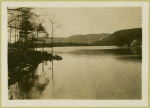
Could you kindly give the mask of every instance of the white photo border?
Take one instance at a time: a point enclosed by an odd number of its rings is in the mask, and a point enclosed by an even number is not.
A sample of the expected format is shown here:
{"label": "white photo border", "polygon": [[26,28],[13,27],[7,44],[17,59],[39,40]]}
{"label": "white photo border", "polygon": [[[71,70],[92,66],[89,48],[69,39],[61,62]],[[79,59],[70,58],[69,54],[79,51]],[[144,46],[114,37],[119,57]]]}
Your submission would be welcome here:
{"label": "white photo border", "polygon": [[[1,16],[2,16],[1,27],[2,34],[1,35],[1,82],[1,106],[4,107],[148,107],[148,80],[149,54],[149,49],[148,51],[149,45],[149,2],[108,2],[94,1],[96,2],[90,1],[86,2],[80,1],[66,1],[62,2],[46,1],[45,2],[41,1],[32,1],[26,2],[20,1],[2,1],[1,7],[2,11]],[[142,100],[8,100],[8,89],[6,85],[8,84],[7,77],[7,27],[7,7],[27,7],[25,6],[32,7],[142,7],[142,40],[142,90]]]}

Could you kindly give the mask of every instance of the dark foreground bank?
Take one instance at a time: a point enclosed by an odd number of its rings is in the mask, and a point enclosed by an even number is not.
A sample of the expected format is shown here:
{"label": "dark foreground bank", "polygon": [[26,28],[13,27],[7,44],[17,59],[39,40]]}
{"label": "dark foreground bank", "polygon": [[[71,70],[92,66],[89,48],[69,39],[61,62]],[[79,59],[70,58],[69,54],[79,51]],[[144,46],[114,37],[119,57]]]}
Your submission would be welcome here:
{"label": "dark foreground bank", "polygon": [[53,55],[50,53],[38,51],[22,50],[12,49],[8,49],[8,86],[9,86],[15,83],[16,82],[18,82],[23,77],[27,74],[34,71],[37,68],[38,64],[44,61],[61,60],[62,58],[62,57],[55,55]]}

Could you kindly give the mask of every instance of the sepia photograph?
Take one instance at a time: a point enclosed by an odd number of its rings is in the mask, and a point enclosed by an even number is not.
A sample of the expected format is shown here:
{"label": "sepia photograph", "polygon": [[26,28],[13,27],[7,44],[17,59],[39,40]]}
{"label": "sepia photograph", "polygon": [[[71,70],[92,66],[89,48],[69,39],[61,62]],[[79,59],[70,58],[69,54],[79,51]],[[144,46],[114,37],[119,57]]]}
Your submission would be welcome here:
{"label": "sepia photograph", "polygon": [[[13,101],[19,105],[20,100],[27,102],[28,101],[37,101],[42,102],[55,101],[82,101],[87,105],[90,101],[94,102],[109,101],[115,101],[116,105],[120,100],[127,103],[134,100],[143,102],[148,102],[148,64],[147,60],[148,54],[144,51],[148,52],[148,26],[144,25],[144,24],[148,23],[148,17],[144,17],[145,13],[148,16],[149,9],[143,13],[144,7],[148,6],[146,2],[142,4],[141,2],[132,3],[123,3],[119,2],[118,4],[114,2],[112,4],[108,2],[104,3],[98,2],[43,2],[20,2],[16,5],[15,2],[5,2],[2,9],[5,13],[5,19],[3,20],[6,31],[4,36],[5,46],[5,70],[4,74],[5,78],[5,96],[3,95],[12,106]],[[3,78],[1,82],[3,84]],[[35,102],[35,106],[38,104]],[[143,92],[146,93],[144,96]],[[146,20],[142,19],[146,18]]]}

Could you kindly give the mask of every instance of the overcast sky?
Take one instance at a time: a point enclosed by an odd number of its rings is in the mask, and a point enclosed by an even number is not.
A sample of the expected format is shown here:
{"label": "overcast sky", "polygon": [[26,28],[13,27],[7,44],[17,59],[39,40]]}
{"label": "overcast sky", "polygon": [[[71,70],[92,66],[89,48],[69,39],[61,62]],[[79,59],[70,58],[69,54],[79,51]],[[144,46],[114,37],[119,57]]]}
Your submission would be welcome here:
{"label": "overcast sky", "polygon": [[[88,34],[95,33],[93,34],[108,33],[112,33],[118,30],[124,29],[137,28],[142,27],[142,8],[140,7],[121,7],[113,8],[115,7],[109,8],[103,7],[101,8],[97,7],[88,8],[90,7],[86,7],[82,8],[35,8],[34,11],[37,14],[41,14],[54,15],[56,20],[59,20],[60,23],[64,24],[63,29],[57,29],[55,33],[56,35],[56,37],[67,37],[72,35],[81,34]],[[50,26],[50,22],[48,22],[49,16],[46,16],[42,17],[43,18],[46,20],[43,24],[45,27],[48,33],[50,33],[51,30],[49,24]]]}

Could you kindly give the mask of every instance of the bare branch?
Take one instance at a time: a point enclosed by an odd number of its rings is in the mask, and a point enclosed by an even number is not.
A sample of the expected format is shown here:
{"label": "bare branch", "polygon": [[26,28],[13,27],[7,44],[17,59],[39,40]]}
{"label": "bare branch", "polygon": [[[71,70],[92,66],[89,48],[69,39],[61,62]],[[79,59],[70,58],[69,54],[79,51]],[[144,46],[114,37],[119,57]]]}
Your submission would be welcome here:
{"label": "bare branch", "polygon": [[54,30],[52,31],[55,32],[57,28],[61,28],[61,30],[63,25],[59,24],[58,24]]}
{"label": "bare branch", "polygon": [[18,16],[11,20],[6,23],[9,23],[13,21],[17,18],[23,15],[18,15]]}

